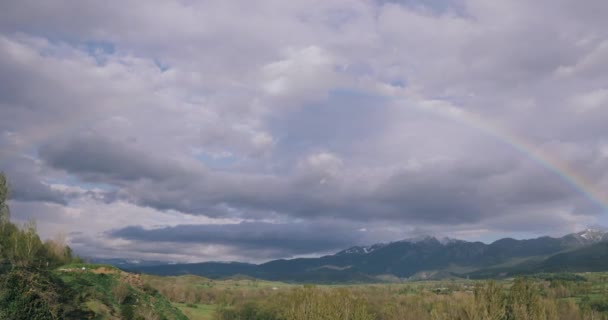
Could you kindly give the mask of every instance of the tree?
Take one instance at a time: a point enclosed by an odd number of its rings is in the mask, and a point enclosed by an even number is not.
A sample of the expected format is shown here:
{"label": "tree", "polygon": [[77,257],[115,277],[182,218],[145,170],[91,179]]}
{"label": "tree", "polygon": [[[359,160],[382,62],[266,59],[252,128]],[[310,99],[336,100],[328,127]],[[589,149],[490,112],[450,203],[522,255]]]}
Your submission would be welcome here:
{"label": "tree", "polygon": [[43,245],[36,231],[35,221],[31,220],[20,228],[16,228],[12,223],[7,223],[7,229],[8,231],[5,236],[7,236],[6,255],[13,267],[36,266],[40,266],[41,259],[45,261],[44,249]]}
{"label": "tree", "polygon": [[8,206],[9,188],[8,183],[6,177],[4,173],[0,172],[0,223],[3,224],[7,223],[10,219],[10,211]]}
{"label": "tree", "polygon": [[8,202],[9,190],[8,183],[4,174],[0,171],[0,266],[5,264],[11,254],[11,241],[13,233],[16,232],[16,227],[10,223],[10,213],[9,208],[7,202]]}
{"label": "tree", "polygon": [[54,267],[72,262],[73,260],[71,248],[67,244],[67,238],[65,234],[61,233],[56,235],[53,239],[49,239],[44,242],[44,255],[47,260],[48,266]]}

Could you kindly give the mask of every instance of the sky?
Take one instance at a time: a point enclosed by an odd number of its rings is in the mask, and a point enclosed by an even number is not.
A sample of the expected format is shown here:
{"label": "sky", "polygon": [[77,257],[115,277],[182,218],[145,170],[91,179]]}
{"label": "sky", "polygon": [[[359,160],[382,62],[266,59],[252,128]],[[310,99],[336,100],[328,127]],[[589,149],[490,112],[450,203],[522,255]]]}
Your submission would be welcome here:
{"label": "sky", "polygon": [[502,237],[526,238],[544,235],[559,236],[591,226],[608,226],[608,2],[563,0],[389,0],[257,1],[125,0],[117,1],[22,0],[0,2],[0,169],[10,178],[12,219],[19,223],[35,218],[40,234],[47,239],[63,233],[76,253],[88,257],[173,261],[178,262],[219,261],[260,262],[280,258],[323,255],[356,245],[366,245],[425,235],[489,242]]}

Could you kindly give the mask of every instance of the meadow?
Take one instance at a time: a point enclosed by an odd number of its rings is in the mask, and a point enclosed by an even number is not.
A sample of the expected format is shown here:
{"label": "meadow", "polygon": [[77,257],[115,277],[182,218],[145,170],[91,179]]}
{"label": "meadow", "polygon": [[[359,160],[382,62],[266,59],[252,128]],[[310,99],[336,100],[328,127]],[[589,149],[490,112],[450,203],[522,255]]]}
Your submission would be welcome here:
{"label": "meadow", "polygon": [[328,285],[294,284],[243,278],[216,280],[195,276],[166,277],[142,275],[142,280],[165,296],[190,319],[214,320],[263,320],[283,319],[287,320],[322,319],[376,319],[380,320],[471,319],[608,319],[608,273],[587,273],[579,274],[563,273],[559,274],[541,274],[530,277],[500,280],[465,280],[427,281],[369,284]]}

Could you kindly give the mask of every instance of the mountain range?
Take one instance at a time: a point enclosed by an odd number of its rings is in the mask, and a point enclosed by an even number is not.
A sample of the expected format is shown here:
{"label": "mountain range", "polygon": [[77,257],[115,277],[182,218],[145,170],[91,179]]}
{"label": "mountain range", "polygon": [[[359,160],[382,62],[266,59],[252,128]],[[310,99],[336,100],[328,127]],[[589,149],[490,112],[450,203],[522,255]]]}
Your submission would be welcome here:
{"label": "mountain range", "polygon": [[356,246],[340,251],[335,254],[314,258],[281,259],[258,264],[231,262],[206,262],[202,263],[154,265],[146,264],[123,264],[118,266],[131,271],[162,275],[194,274],[212,278],[222,278],[236,276],[247,276],[263,279],[302,282],[367,282],[411,279],[434,279],[460,277],[483,278],[507,277],[516,275],[542,272],[583,271],[599,271],[608,270],[608,231],[595,229],[589,229],[557,238],[545,236],[533,239],[520,240],[505,238],[493,242],[489,244],[428,236],[368,246]]}

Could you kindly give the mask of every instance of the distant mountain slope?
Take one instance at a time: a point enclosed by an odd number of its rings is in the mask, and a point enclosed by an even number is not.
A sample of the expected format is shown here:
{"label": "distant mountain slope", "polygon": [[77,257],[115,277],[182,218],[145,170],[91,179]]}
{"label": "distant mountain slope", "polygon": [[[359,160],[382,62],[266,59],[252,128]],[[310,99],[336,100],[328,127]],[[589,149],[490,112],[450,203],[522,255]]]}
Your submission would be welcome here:
{"label": "distant mountain slope", "polygon": [[553,255],[542,262],[536,271],[553,272],[569,271],[574,272],[601,271],[608,270],[608,242],[604,241],[574,250]]}
{"label": "distant mountain slope", "polygon": [[[437,276],[472,275],[479,276],[484,275],[491,276],[516,272],[523,273],[533,270],[560,270],[560,263],[575,263],[567,259],[578,259],[572,256],[578,249],[590,251],[580,251],[581,259],[591,259],[602,252],[604,241],[608,239],[608,233],[598,230],[587,230],[559,238],[545,237],[523,240],[507,238],[498,240],[490,244],[479,242],[471,242],[446,238],[440,239],[429,236],[383,244],[377,244],[367,247],[358,246],[349,248],[332,255],[315,258],[280,259],[257,265],[242,263],[206,263],[151,266],[130,266],[130,270],[152,274],[167,275],[193,274],[214,278],[221,278],[240,274],[268,280],[325,282],[371,281],[384,277],[416,278],[423,274],[431,274]],[[599,269],[608,270],[608,261],[604,264],[603,256],[599,257],[594,265]],[[585,268],[585,262],[579,262],[581,270]]]}
{"label": "distant mountain slope", "polygon": [[566,272],[585,272],[608,271],[608,240],[599,242],[544,257],[534,257],[512,265],[506,266],[495,266],[470,272],[467,275],[473,278],[485,278],[508,277],[512,276],[547,272],[551,273]]}

